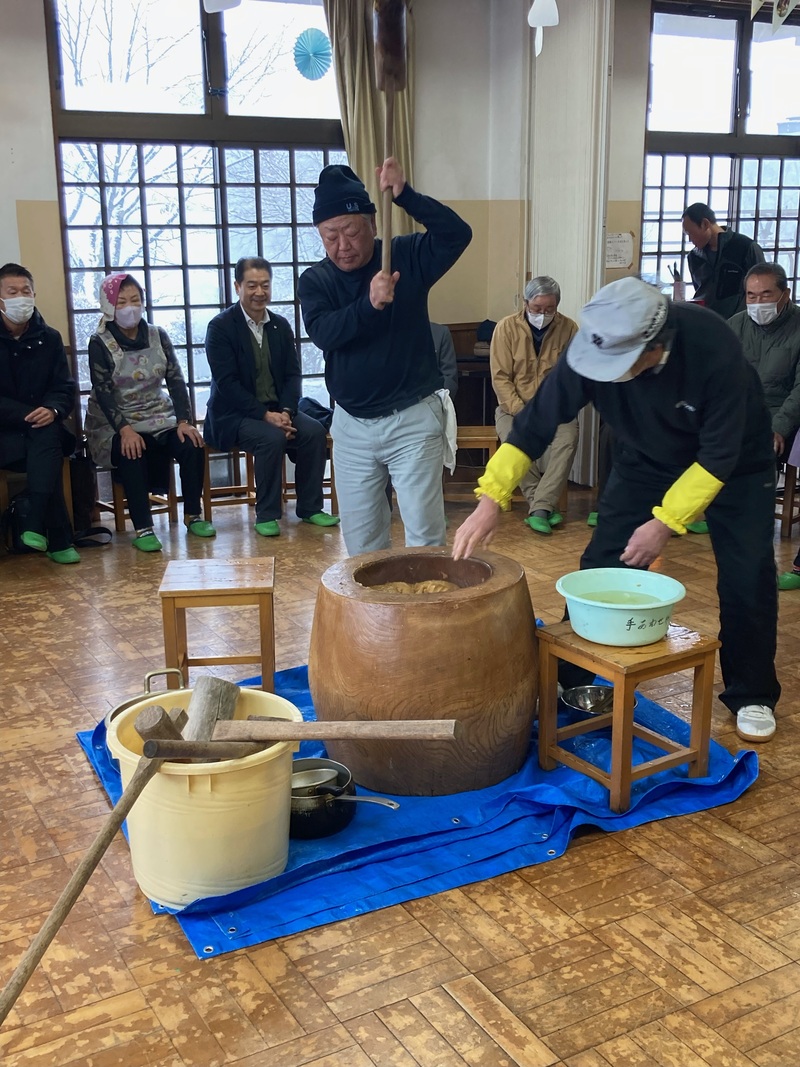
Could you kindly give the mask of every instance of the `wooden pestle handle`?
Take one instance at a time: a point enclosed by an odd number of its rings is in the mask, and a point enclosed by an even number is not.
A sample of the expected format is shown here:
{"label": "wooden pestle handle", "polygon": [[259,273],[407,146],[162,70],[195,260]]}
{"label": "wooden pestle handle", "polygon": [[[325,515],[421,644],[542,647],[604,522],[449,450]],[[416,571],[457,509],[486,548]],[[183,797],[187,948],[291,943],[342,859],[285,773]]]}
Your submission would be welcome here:
{"label": "wooden pestle handle", "polygon": [[373,739],[396,740],[455,740],[462,734],[462,726],[458,720],[411,720],[347,721],[322,721],[300,722],[251,716],[246,720],[223,721],[218,723],[213,734],[214,740],[261,741],[340,740],[364,740]]}
{"label": "wooden pestle handle", "polygon": [[269,742],[210,740],[206,741],[166,740],[150,739],[145,742],[143,753],[147,758],[174,761],[187,759],[205,761],[241,758],[261,752],[268,746]]}
{"label": "wooden pestle handle", "polygon": [[[388,188],[383,192],[382,209],[382,237],[381,268],[384,273],[392,274],[391,255],[391,246],[392,236],[391,215],[393,199],[392,189]],[[391,157],[393,149],[394,101],[394,88],[387,88],[385,94],[386,113],[385,120],[384,159]]]}

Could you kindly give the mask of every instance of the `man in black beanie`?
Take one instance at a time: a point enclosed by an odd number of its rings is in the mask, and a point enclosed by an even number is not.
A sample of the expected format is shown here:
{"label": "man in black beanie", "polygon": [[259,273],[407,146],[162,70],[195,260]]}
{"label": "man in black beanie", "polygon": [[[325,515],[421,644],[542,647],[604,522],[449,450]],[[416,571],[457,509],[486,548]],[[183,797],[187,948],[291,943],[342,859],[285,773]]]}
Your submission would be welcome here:
{"label": "man in black beanie", "polygon": [[389,476],[395,488],[408,546],[441,545],[446,543],[442,477],[449,398],[443,390],[428,318],[427,298],[430,288],[454,264],[471,240],[471,228],[451,210],[411,189],[397,160],[389,157],[377,171],[381,191],[391,189],[395,203],[426,228],[426,232],[392,239],[391,274],[381,270],[381,241],[376,237],[375,208],[363,183],[348,166],[328,166],[321,171],[312,214],[327,253],[326,258],[303,273],[297,289],[308,336],[324,352],[327,388],[336,405],[331,430],[336,454],[336,484],[342,527],[348,552],[352,555],[390,547],[390,510],[384,490]]}

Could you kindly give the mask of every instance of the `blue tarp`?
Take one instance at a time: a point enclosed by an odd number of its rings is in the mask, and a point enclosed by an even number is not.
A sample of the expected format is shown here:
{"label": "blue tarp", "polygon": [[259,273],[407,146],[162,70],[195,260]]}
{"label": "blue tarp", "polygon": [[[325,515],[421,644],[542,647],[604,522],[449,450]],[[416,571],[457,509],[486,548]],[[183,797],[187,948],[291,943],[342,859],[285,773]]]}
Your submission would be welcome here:
{"label": "blue tarp", "polygon": [[[634,782],[630,810],[621,815],[609,811],[607,790],[594,780],[563,766],[547,773],[538,767],[535,733],[527,760],[519,773],[488,789],[437,797],[396,797],[401,806],[397,812],[375,805],[358,805],[357,815],[344,831],[325,839],[291,842],[286,871],[267,882],[225,896],[196,901],[175,915],[200,959],[481,880],[560,856],[577,830],[585,825],[612,832],[654,820],[703,810],[735,801],[755,780],[759,769],[756,754],[747,750],[732,756],[712,740],[708,776],[689,779],[685,765]],[[118,766],[106,749],[104,724],[77,736],[113,803],[122,793]],[[689,725],[638,694],[637,721],[683,744],[688,743]],[[275,674],[275,691],[298,706],[306,720],[315,718],[308,690],[307,668],[300,667]],[[606,729],[576,738],[571,744],[578,754],[608,769],[610,758],[610,734]],[[661,750],[635,739],[635,763],[664,754]],[[325,755],[323,745],[304,741],[297,756]],[[573,713],[564,708],[558,724],[565,724]]]}

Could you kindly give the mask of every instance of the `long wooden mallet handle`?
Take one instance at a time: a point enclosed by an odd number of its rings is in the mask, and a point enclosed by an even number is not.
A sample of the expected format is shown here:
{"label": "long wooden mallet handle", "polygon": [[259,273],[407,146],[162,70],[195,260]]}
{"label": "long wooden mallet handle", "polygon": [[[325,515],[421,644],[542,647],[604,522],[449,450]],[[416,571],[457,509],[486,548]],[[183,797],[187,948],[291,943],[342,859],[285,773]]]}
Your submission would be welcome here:
{"label": "long wooden mallet handle", "polygon": [[[0,995],[0,1025],[3,1023],[88,881],[136,801],[150,780],[154,777],[163,761],[148,759],[142,756],[132,778],[89,849],[71,877],[45,922],[29,946]],[[143,710],[137,718],[136,728],[148,736],[159,735],[180,737],[179,728],[160,706],[154,705]]]}
{"label": "long wooden mallet handle", "polygon": [[462,726],[458,720],[431,720],[331,721],[298,722],[286,720],[274,720],[252,717],[245,721],[239,720],[218,722],[213,735],[214,741],[261,741],[338,740],[361,740],[378,739],[402,741],[417,740],[451,741],[461,736]]}

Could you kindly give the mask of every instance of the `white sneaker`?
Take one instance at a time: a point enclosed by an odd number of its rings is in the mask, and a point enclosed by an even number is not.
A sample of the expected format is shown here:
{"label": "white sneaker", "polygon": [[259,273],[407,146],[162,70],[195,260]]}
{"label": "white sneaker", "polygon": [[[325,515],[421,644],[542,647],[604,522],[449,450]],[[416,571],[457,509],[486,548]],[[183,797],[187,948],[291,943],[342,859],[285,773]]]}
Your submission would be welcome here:
{"label": "white sneaker", "polygon": [[762,705],[745,705],[737,711],[737,733],[740,738],[753,742],[766,742],[771,740],[776,730],[776,724],[773,712],[769,707]]}

